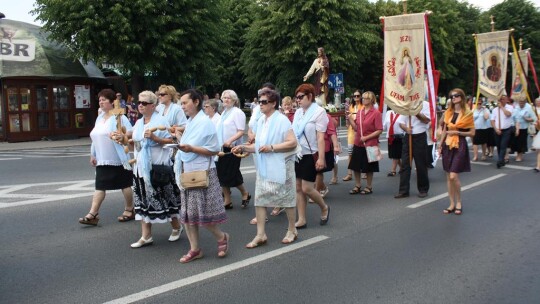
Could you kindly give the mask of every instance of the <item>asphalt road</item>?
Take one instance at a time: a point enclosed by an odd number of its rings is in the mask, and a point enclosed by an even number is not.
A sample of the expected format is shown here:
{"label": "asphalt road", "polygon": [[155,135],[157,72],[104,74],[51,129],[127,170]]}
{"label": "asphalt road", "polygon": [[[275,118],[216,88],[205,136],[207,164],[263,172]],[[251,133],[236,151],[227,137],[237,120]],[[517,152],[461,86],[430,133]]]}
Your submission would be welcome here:
{"label": "asphalt road", "polygon": [[[84,148],[71,149],[72,157],[50,157],[70,154],[64,148],[41,158],[39,151],[21,153],[20,159],[1,161],[0,186],[0,303],[102,303],[112,301],[119,303],[282,303],[540,303],[540,233],[539,174],[533,173],[534,154],[526,154],[525,161],[497,170],[494,162],[473,165],[473,172],[461,175],[463,187],[470,187],[463,191],[463,216],[443,215],[441,210],[447,207],[445,175],[440,166],[430,171],[431,189],[428,198],[417,199],[413,173],[410,198],[397,200],[392,197],[398,190],[399,177],[385,177],[389,164],[388,158],[381,162],[381,172],[374,176],[374,194],[366,196],[347,194],[354,185],[352,181],[330,186],[327,202],[331,205],[331,217],[328,226],[318,226],[319,210],[311,204],[308,209],[308,228],[300,231],[299,240],[292,245],[285,246],[280,243],[286,228],[286,216],[270,217],[267,228],[269,244],[249,251],[243,246],[255,236],[255,227],[247,224],[254,215],[254,207],[239,209],[240,194],[233,191],[235,209],[228,211],[229,220],[222,228],[231,234],[231,248],[226,259],[217,259],[217,245],[209,233],[201,229],[201,245],[206,257],[189,264],[181,264],[177,261],[189,248],[185,233],[177,243],[167,242],[170,225],[154,225],[154,246],[131,250],[129,245],[140,237],[139,222],[120,223],[115,220],[122,210],[122,195],[118,192],[109,192],[100,213],[101,220],[97,227],[82,227],[76,220],[88,211],[94,176]],[[246,187],[253,193],[255,176],[250,158],[242,161]],[[340,178],[345,171],[345,161],[340,161]]]}

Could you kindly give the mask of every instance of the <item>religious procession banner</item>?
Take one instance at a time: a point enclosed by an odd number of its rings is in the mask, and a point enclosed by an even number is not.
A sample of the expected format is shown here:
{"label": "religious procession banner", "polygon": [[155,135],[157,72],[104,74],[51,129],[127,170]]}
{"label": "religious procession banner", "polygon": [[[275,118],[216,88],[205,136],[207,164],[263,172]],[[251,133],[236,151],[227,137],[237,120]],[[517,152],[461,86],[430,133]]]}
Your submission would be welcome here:
{"label": "religious procession banner", "polygon": [[476,34],[478,70],[478,88],[481,94],[491,99],[498,100],[501,95],[506,95],[505,85],[508,60],[508,41],[511,30],[506,31],[490,32],[486,33]]}
{"label": "religious procession banner", "polygon": [[[526,78],[528,74],[528,67],[527,63],[528,59],[528,50],[522,50],[518,52],[521,63],[520,62],[515,54],[511,54],[512,62],[512,79],[513,79],[511,91],[511,98],[515,100],[526,99],[527,97],[527,83]],[[521,70],[523,66],[523,71]]]}
{"label": "religious procession banner", "polygon": [[425,95],[424,91],[425,43],[425,13],[416,14],[402,15],[388,17],[384,17],[384,79],[383,83],[384,89],[384,102],[397,113],[404,115],[416,115],[422,110],[422,102]]}

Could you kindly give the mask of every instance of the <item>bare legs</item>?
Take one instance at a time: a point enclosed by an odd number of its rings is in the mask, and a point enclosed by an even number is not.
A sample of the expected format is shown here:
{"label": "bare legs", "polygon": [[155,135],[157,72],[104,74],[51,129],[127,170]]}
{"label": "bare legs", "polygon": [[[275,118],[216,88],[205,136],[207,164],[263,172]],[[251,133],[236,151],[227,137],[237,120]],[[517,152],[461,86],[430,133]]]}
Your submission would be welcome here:
{"label": "bare legs", "polygon": [[298,220],[295,225],[297,227],[305,225],[307,223],[306,216],[307,199],[306,196],[310,198],[320,207],[322,215],[320,216],[324,217],[328,215],[328,205],[324,201],[321,195],[314,187],[314,183],[297,178],[296,181],[297,203],[298,215]]}
{"label": "bare legs", "polygon": [[[190,225],[186,224],[185,227],[187,236],[190,243],[190,250],[193,251],[198,251],[200,247],[199,246],[199,227],[195,225]],[[224,232],[216,225],[207,225],[206,228],[209,231],[213,234],[217,242],[224,240],[225,236]]]}
{"label": "bare legs", "polygon": [[540,170],[540,149],[537,149],[536,153],[537,157],[536,168],[538,170]]}
{"label": "bare legs", "polygon": [[461,198],[461,184],[460,182],[458,173],[451,172],[446,174],[447,176],[447,184],[450,202],[450,206],[448,208],[449,210],[458,209],[462,209]]}
{"label": "bare legs", "polygon": [[[106,196],[106,191],[104,190],[95,190],[94,194],[93,194],[91,206],[89,213],[97,215],[99,212],[101,206]],[[133,210],[133,194],[132,189],[131,187],[127,187],[122,189],[122,191],[125,201],[125,210]]]}
{"label": "bare legs", "polygon": [[[231,191],[230,187],[222,187],[222,191],[224,195],[224,205],[226,206],[230,206],[228,205],[232,204],[231,197]],[[236,188],[240,191],[242,196],[242,200],[247,200],[249,195],[249,194],[242,183],[241,185],[237,186]]]}
{"label": "bare legs", "polygon": [[401,169],[401,159],[392,159],[392,167],[391,172],[394,173],[398,172],[397,167],[399,166]]}

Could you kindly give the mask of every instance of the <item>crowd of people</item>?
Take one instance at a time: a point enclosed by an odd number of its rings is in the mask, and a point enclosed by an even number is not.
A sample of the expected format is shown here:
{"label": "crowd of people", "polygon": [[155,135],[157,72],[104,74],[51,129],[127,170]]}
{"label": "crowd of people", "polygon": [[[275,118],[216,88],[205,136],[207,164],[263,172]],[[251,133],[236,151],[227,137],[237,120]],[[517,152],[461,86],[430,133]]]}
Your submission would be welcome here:
{"label": "crowd of people", "polygon": [[[287,230],[281,242],[288,245],[298,239],[298,230],[306,228],[311,220],[307,215],[308,202],[320,208],[319,224],[325,226],[330,220],[330,205],[324,201],[329,188],[324,182],[324,172],[332,172],[331,184],[337,183],[337,156],[341,153],[334,118],[315,102],[316,90],[313,85],[305,83],[296,88],[294,96],[282,98],[273,84],[265,83],[259,91],[247,127],[246,115],[239,107],[239,98],[233,90],[227,90],[210,100],[197,90],[191,89],[178,93],[172,85],[161,85],[156,92],[142,91],[137,100],[138,119],[133,123],[129,112],[124,115],[113,112],[115,92],[107,88],[98,93],[100,113],[90,134],[92,141],[90,164],[96,168],[95,191],[89,212],[78,221],[85,225],[98,225],[99,211],[107,190],[121,190],[125,200],[124,211],[117,219],[121,222],[136,220],[141,221],[141,237],[130,247],[139,248],[153,244],[152,223],[171,223],[169,242],[178,241],[184,228],[191,248],[179,259],[182,264],[204,257],[199,240],[199,227],[206,227],[217,241],[217,256],[221,258],[228,254],[230,236],[219,227],[228,220],[226,210],[233,208],[231,188],[237,188],[241,196],[241,208],[247,208],[254,194],[255,217],[249,223],[256,226],[255,238],[244,246],[250,250],[267,243],[266,225],[268,207],[273,217],[285,212],[288,221]],[[514,161],[521,162],[528,147],[529,134],[534,137],[532,145],[537,154],[536,172],[540,172],[540,122],[536,119],[540,112],[540,98],[536,100],[536,111],[522,99],[513,106],[506,95],[501,97],[497,108],[489,111],[480,100],[474,107],[469,103],[463,90],[457,88],[450,91],[448,105],[437,128],[437,148],[446,174],[450,205],[442,213],[461,215],[463,211],[459,173],[471,171],[471,161],[482,161],[494,155],[493,146],[497,147],[497,169],[508,163],[508,153],[518,153]],[[356,90],[346,108],[348,165],[343,181],[355,180],[350,194],[370,195],[374,192],[373,175],[380,170],[380,137],[384,130],[388,139],[388,156],[392,163],[387,177],[399,176],[400,182],[394,199],[409,197],[411,171],[416,169],[418,197],[428,197],[430,186],[428,171],[432,161],[429,145],[431,114],[428,103],[424,101],[421,111],[415,115],[401,115],[389,109],[384,117],[378,109],[374,92]],[[243,158],[249,155],[253,157],[256,170],[255,190],[251,192],[246,189],[240,167]],[[467,138],[473,139],[473,158],[469,154]]]}

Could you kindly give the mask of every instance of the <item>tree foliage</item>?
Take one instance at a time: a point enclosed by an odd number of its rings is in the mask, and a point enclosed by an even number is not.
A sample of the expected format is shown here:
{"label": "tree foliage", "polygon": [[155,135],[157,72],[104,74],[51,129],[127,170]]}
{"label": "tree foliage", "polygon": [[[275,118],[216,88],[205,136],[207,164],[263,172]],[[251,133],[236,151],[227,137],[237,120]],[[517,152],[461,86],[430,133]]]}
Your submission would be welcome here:
{"label": "tree foliage", "polygon": [[188,83],[213,83],[221,81],[213,69],[225,59],[222,45],[227,39],[228,28],[221,14],[222,9],[221,0],[186,0],[178,1],[156,0],[151,1],[143,0],[120,1],[114,0],[72,0],[68,1],[48,0],[37,0],[34,12],[44,24],[43,28],[51,33],[51,38],[68,45],[73,52],[74,57],[95,61],[99,64],[105,62],[118,64],[132,75],[156,75],[173,83],[184,85]]}
{"label": "tree foliage", "polygon": [[369,3],[365,0],[308,0],[304,1],[284,0],[269,0],[264,2],[258,2],[257,18],[250,26],[246,35],[246,45],[241,57],[241,70],[245,78],[246,83],[252,88],[256,88],[266,81],[274,81],[283,92],[289,94],[302,82],[302,78],[309,68],[313,60],[317,55],[317,47],[324,47],[326,53],[329,58],[331,72],[344,72],[346,81],[358,82],[369,79],[369,75],[365,75],[362,69],[370,63],[368,59],[373,51],[370,47],[381,42],[374,26],[367,21]]}

